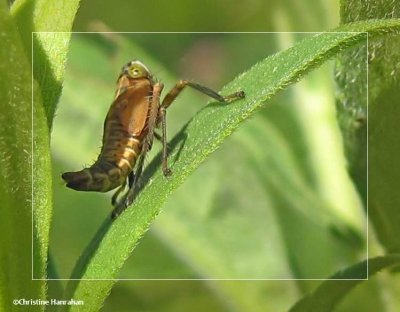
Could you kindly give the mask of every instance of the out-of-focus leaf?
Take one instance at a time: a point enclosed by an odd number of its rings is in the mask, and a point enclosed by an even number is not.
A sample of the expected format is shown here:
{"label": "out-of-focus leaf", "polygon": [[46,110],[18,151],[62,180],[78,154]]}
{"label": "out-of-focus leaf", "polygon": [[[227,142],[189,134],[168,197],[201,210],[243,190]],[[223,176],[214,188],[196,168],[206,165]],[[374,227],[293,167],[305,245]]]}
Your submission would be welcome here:
{"label": "out-of-focus leaf", "polygon": [[[98,2],[95,6],[90,2],[83,1],[80,10],[75,27],[76,31],[98,30],[96,21],[100,21],[117,31],[130,31],[161,32],[180,32],[184,29],[189,32],[224,32],[297,31],[314,31],[318,29],[329,29],[337,25],[339,4],[335,1],[324,1],[320,2],[305,0],[300,3],[293,0],[282,2],[278,0],[260,1],[254,1],[250,4],[246,2],[239,2],[229,6],[222,2],[206,0],[200,3],[196,0],[164,2],[150,1],[136,3],[134,17],[132,18],[132,7],[130,3],[120,0],[112,2]],[[149,14],[157,4],[158,12],[164,12],[155,19],[148,19]],[[170,10],[174,6],[180,7],[178,11]],[[164,52],[173,54],[173,49]]]}
{"label": "out-of-focus leaf", "polygon": [[342,53],[339,57],[336,64],[336,80],[339,86],[337,98],[338,116],[339,123],[343,131],[345,152],[349,165],[349,172],[356,184],[365,205],[366,204],[367,192],[367,99],[368,101],[367,86],[367,44],[365,43]]}
{"label": "out-of-focus leaf", "polygon": [[26,55],[30,60],[32,59],[33,76],[39,85],[44,107],[48,122],[49,128],[51,128],[53,117],[55,112],[58,99],[61,93],[66,58],[72,25],[79,6],[79,0],[65,0],[61,1],[41,0],[36,1],[32,0],[18,0],[13,3],[11,10],[13,16],[16,22],[25,47]]}
{"label": "out-of-focus leaf", "polygon": [[[77,278],[114,278],[139,238],[147,229],[151,221],[159,211],[161,205],[167,197],[205,158],[208,154],[215,150],[232,131],[257,108],[279,91],[288,85],[296,81],[307,72],[340,51],[365,39],[365,34],[357,32],[370,31],[371,35],[377,35],[396,30],[400,25],[398,20],[378,21],[354,24],[337,29],[348,33],[325,33],[304,41],[293,48],[275,55],[261,62],[245,73],[239,76],[223,90],[224,94],[244,89],[247,95],[246,99],[226,106],[213,104],[200,111],[191,122],[187,124],[171,143],[175,151],[170,158],[173,164],[172,169],[176,171],[166,184],[164,179],[156,170],[156,166],[159,162],[158,158],[148,168],[144,174],[145,179],[152,177],[151,182],[135,201],[135,209],[129,209],[110,226],[109,222],[105,222],[78,264],[72,277]],[[114,281],[105,281],[94,284],[86,281],[77,282],[73,280],[69,285],[69,296],[78,299],[83,299],[86,303],[85,307],[86,311],[96,311],[102,303],[101,299],[106,297]],[[186,134],[187,138],[182,149],[178,148]],[[74,306],[71,310],[78,310],[82,307]]]}
{"label": "out-of-focus leaf", "polygon": [[[397,116],[400,114],[399,100],[400,80],[400,33],[380,38],[370,38],[368,48],[368,60],[366,52],[354,58],[354,52],[346,57],[351,59],[344,63],[350,78],[361,74],[359,64],[368,62],[368,76],[369,82],[367,90],[365,82],[356,83],[354,87],[364,92],[368,90],[369,110],[368,118],[369,144],[368,174],[369,188],[369,215],[380,241],[389,253],[400,252],[400,242],[398,238],[400,234],[400,215],[397,204],[400,200],[398,189],[400,188],[400,169],[398,165],[398,156],[400,152],[400,142],[397,138],[400,128]],[[366,155],[360,155],[357,151],[360,145],[365,149],[366,142],[365,138],[366,126],[365,100],[361,103],[354,91],[353,96],[349,98],[346,93],[345,99],[347,104],[341,111],[351,121],[343,126],[343,133],[349,144],[353,146],[353,150],[349,150],[350,157],[350,168],[353,172],[361,192],[366,194]],[[371,1],[366,5],[352,1],[343,1],[341,15],[342,20],[344,23],[375,18],[400,18],[400,7],[392,1]],[[356,135],[362,131],[362,142]],[[356,117],[361,109],[361,118]],[[347,79],[344,83],[352,84]],[[357,140],[350,140],[352,136]]]}
{"label": "out-of-focus leaf", "polygon": [[[307,312],[312,311],[325,312],[332,311],[334,307],[338,304],[343,297],[348,294],[350,290],[360,283],[381,270],[396,265],[400,265],[400,255],[388,255],[385,256],[374,258],[364,261],[337,273],[321,284],[312,294],[305,297],[295,304],[290,310],[290,312]],[[368,276],[364,275],[368,268]],[[355,276],[359,279],[355,280]]]}
{"label": "out-of-focus leaf", "polygon": [[[29,61],[25,66],[25,71],[32,71],[31,76],[35,81],[35,87],[32,93],[34,97],[35,109],[35,116],[32,127],[34,142],[33,149],[34,153],[33,166],[33,172],[41,172],[43,176],[35,174],[33,178],[33,194],[36,199],[33,203],[35,216],[37,220],[37,232],[46,248],[43,257],[47,256],[51,215],[51,179],[49,147],[49,133],[56,107],[61,91],[66,57],[70,36],[70,32],[79,4],[79,0],[70,1],[26,0],[17,0],[12,4],[11,11],[25,50],[25,58]],[[44,113],[47,120],[47,131],[41,123],[42,113]],[[54,280],[50,286],[60,290],[60,286]],[[25,88],[30,88],[29,84],[25,84]],[[38,265],[34,259],[33,266]],[[35,274],[34,278],[42,277]],[[36,113],[39,108],[41,113]]]}
{"label": "out-of-focus leaf", "polygon": [[[367,51],[367,43],[341,54],[338,62],[337,79],[340,90],[338,98],[339,121],[344,134],[344,142],[349,163],[349,170],[356,183],[365,203],[367,194],[367,103],[371,111],[370,118],[369,132],[371,159],[369,172],[375,177],[370,180],[372,188],[370,188],[371,194],[375,194],[374,181],[378,181],[379,188],[376,192],[381,199],[387,198],[387,194],[394,194],[389,190],[382,190],[382,179],[376,173],[387,176],[387,170],[382,170],[382,164],[394,164],[388,159],[383,159],[399,150],[393,142],[387,142],[376,132],[385,131],[379,125],[381,121],[390,131],[394,131],[392,124],[384,121],[388,108],[396,99],[399,88],[399,57],[400,37],[397,33],[383,38],[370,39]],[[352,1],[343,0],[341,4],[341,20],[343,24],[378,18],[384,19],[400,17],[400,8],[391,1],[369,1],[367,5]],[[374,222],[379,223],[381,229],[383,220],[373,211],[377,209],[372,202],[372,212],[376,218]],[[388,220],[399,221],[398,216],[390,212],[390,207]],[[389,169],[390,173],[400,177],[399,173]],[[391,152],[381,153],[388,148],[395,149]],[[392,182],[387,184],[391,186],[396,187]],[[377,233],[384,237],[383,231]],[[368,74],[366,65],[368,62]],[[382,239],[388,241],[387,237]],[[367,78],[372,83],[368,83]]]}
{"label": "out-of-focus leaf", "polygon": [[[48,145],[49,141],[45,115],[41,105],[40,97],[37,97],[32,108],[31,87],[38,91],[37,85],[32,83],[29,62],[24,52],[22,43],[5,3],[0,1],[0,34],[2,43],[0,47],[0,158],[0,186],[1,210],[0,226],[2,233],[0,237],[0,245],[2,250],[0,258],[0,311],[20,311],[19,305],[13,305],[13,299],[45,299],[45,281],[31,281],[32,278],[46,278],[46,262],[47,256],[51,190],[50,181],[50,158],[48,152]],[[30,306],[31,311],[43,311],[43,305]],[[32,221],[32,204],[38,208]],[[37,169],[32,177],[32,161]],[[32,135],[32,121],[37,131]],[[32,191],[32,178],[35,186]],[[32,156],[32,147],[35,151]],[[31,266],[32,260],[35,265]]]}

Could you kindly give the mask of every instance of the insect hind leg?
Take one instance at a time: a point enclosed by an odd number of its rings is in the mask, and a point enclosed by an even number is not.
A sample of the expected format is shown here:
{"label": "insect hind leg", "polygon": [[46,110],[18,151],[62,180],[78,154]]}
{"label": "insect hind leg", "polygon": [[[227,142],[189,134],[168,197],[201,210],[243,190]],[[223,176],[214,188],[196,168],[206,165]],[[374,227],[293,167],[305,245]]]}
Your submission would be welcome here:
{"label": "insect hind leg", "polygon": [[205,86],[201,85],[197,83],[186,80],[179,80],[173,88],[167,93],[162,102],[159,110],[159,114],[157,122],[159,125],[161,122],[162,133],[161,140],[163,145],[162,160],[162,166],[163,172],[165,176],[170,176],[172,172],[168,165],[167,139],[166,130],[166,110],[173,102],[182,91],[185,87],[189,87],[202,93],[220,102],[226,103],[230,103],[236,100],[241,99],[245,97],[244,91],[239,91],[226,96],[221,95],[217,92]]}
{"label": "insect hind leg", "polygon": [[113,195],[111,199],[111,205],[115,207],[117,203],[117,201],[119,194],[125,190],[126,186],[126,180],[117,190]]}
{"label": "insect hind leg", "polygon": [[[127,195],[129,191],[133,186],[135,182],[135,175],[132,170],[132,172],[130,172],[127,179],[121,186],[113,195],[111,199],[111,203],[114,208],[113,212],[112,213],[112,219],[115,219],[119,214],[120,209],[121,205],[124,205]],[[120,200],[118,200],[119,195],[120,195],[126,188],[127,183],[128,185],[128,191],[123,195],[122,195]]]}
{"label": "insect hind leg", "polygon": [[135,173],[128,178],[129,187],[128,191],[124,194],[123,198],[116,204],[111,216],[113,220],[120,214],[129,206],[132,204],[140,189],[139,182],[143,170],[144,162],[147,153],[151,147],[154,135],[154,128],[156,127],[157,119],[159,114],[160,100],[160,95],[163,88],[163,84],[157,82],[154,86],[152,99],[148,116],[147,127],[148,125],[148,132],[146,136],[143,141],[142,147],[136,167]]}
{"label": "insect hind leg", "polygon": [[128,177],[128,185],[130,189],[133,185],[135,181],[135,175],[133,171],[131,172],[130,173]]}

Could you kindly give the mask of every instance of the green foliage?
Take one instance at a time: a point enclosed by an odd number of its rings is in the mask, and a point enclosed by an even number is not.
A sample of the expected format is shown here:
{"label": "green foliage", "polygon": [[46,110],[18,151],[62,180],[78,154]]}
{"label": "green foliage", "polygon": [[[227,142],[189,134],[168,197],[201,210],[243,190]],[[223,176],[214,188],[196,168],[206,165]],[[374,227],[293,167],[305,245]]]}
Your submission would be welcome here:
{"label": "green foliage", "polygon": [[[314,1],[308,0],[302,1],[301,6],[296,0],[286,0],[283,7],[280,0],[257,1],[250,4],[246,2],[239,2],[229,6],[223,1],[206,0],[201,2],[194,0],[183,1],[177,0],[171,0],[167,2],[161,2],[154,0],[150,0],[136,5],[133,13],[131,4],[125,1],[111,2],[99,2],[94,6],[89,2],[83,0],[75,25],[75,30],[104,30],[103,23],[114,30],[125,31],[166,32],[180,32],[184,31],[195,32],[234,32],[287,31],[314,31],[319,28],[326,29],[337,24],[339,14],[336,1]],[[149,18],[149,12],[155,11],[155,7],[157,12],[163,13],[157,15],[157,18]],[[101,23],[92,23],[88,25],[88,21],[101,21]]]}
{"label": "green foliage", "polygon": [[[5,311],[21,310],[18,306],[13,304],[13,299],[46,299],[46,284],[44,280],[33,281],[32,279],[45,279],[47,275],[46,269],[49,240],[49,229],[51,214],[51,179],[51,172],[49,148],[49,132],[40,92],[40,87],[36,81],[32,81],[30,58],[30,45],[26,45],[27,32],[22,32],[22,27],[9,12],[5,3],[1,0],[0,15],[2,42],[0,49],[1,60],[0,67],[0,100],[1,104],[0,121],[1,125],[0,136],[0,171],[1,222],[2,234],[0,240],[2,255],[0,259],[2,269],[0,275],[0,310]],[[58,9],[54,8],[45,14],[51,20]],[[38,305],[28,308],[32,311],[42,311],[45,306]],[[47,105],[55,107],[58,98],[53,97]],[[32,29],[39,30],[49,22],[42,21],[42,25],[32,26]],[[58,64],[63,63],[62,56],[57,59]],[[32,217],[32,204],[35,208]],[[36,95],[32,100],[32,91]],[[51,76],[48,72],[43,76]],[[46,54],[42,58],[49,58]],[[36,130],[32,133],[32,126]],[[29,16],[34,16],[31,11]],[[71,21],[75,13],[71,17]]]}
{"label": "green foliage", "polygon": [[[1,1],[0,15],[2,38],[2,44],[0,48],[1,61],[0,66],[0,100],[1,104],[0,121],[1,126],[0,133],[0,169],[1,173],[0,182],[1,211],[0,226],[2,230],[0,241],[2,252],[0,259],[2,269],[0,275],[0,310],[5,311],[15,311],[18,307],[12,304],[13,299],[22,298],[45,298],[45,281],[32,282],[31,277],[45,278],[46,262],[48,242],[48,226],[42,223],[35,223],[36,229],[32,230],[32,201],[41,207],[41,211],[49,211],[50,205],[47,201],[51,196],[49,191],[50,173],[49,158],[44,156],[40,161],[43,166],[35,177],[41,186],[40,197],[32,196],[31,154],[32,138],[31,130],[33,116],[36,117],[38,130],[43,135],[39,140],[35,140],[41,150],[48,149],[48,131],[41,129],[40,119],[41,115],[39,103],[32,112],[31,92],[30,87],[32,83],[29,64],[26,59],[22,45],[12,19],[7,11],[5,4]],[[33,259],[36,264],[33,273],[30,264]],[[31,310],[40,311],[42,307],[38,306]],[[32,248],[35,252],[32,260]],[[3,252],[8,255],[3,257]],[[44,218],[43,222],[49,221]],[[32,239],[33,230],[35,234]]]}
{"label": "green foliage", "polygon": [[[384,32],[396,30],[399,25],[398,21],[392,21],[378,21],[348,25],[338,29],[338,31],[354,31],[350,33],[326,33],[303,41],[294,47],[271,57],[257,64],[247,72],[238,77],[223,89],[224,94],[243,89],[247,95],[246,99],[231,104],[226,106],[213,103],[200,111],[177,135],[171,142],[173,169],[176,173],[166,182],[157,169],[159,161],[159,156],[149,165],[144,174],[145,181],[151,178],[151,182],[138,197],[133,208],[129,209],[111,225],[109,221],[105,222],[80,260],[71,277],[88,279],[100,277],[114,279],[130,253],[151,222],[158,213],[161,206],[172,191],[212,152],[222,143],[223,139],[227,136],[267,100],[288,85],[296,81],[311,69],[319,65],[340,51],[366,39],[365,34],[356,32],[369,31],[371,36],[376,36]],[[96,283],[85,281],[71,281],[68,288],[69,295],[76,299],[84,300],[94,312],[102,305],[101,299],[107,296],[114,281],[103,281]],[[179,146],[183,140],[183,147]],[[80,309],[80,307],[75,307],[71,309]],[[190,139],[184,140],[185,136]]]}
{"label": "green foliage", "polygon": [[56,108],[57,102],[61,92],[66,57],[70,36],[70,32],[79,4],[79,0],[65,0],[61,1],[41,0],[36,1],[32,0],[18,0],[13,3],[11,12],[17,25],[28,57],[33,63],[33,76],[39,84],[44,107],[48,122],[49,128],[51,128],[53,118]]}
{"label": "green foliage", "polygon": [[[294,306],[290,310],[290,312],[305,312],[312,311],[325,312],[332,311],[341,299],[353,288],[364,280],[371,277],[376,273],[386,268],[397,265],[398,266],[400,262],[400,255],[389,255],[382,257],[372,258],[367,261],[364,261],[337,273],[321,284],[312,294],[307,296],[302,299]],[[364,274],[368,268],[368,277]]]}
{"label": "green foliage", "polygon": [[[363,248],[363,221],[345,176],[335,177],[335,184],[343,182],[341,198],[333,198],[332,176],[325,171],[324,160],[330,159],[332,169],[344,165],[333,156],[324,159],[312,132],[319,127],[309,122],[308,111],[301,114],[270,102],[277,94],[334,56],[350,47],[362,49],[366,30],[373,45],[370,78],[380,83],[374,83],[370,95],[371,105],[372,181],[383,181],[384,187],[372,182],[371,215],[379,237],[388,251],[398,251],[398,215],[396,209],[399,172],[393,168],[398,154],[396,101],[398,96],[398,33],[400,22],[393,19],[361,22],[342,26],[336,30],[350,33],[325,33],[305,40],[291,48],[260,61],[221,90],[224,95],[242,89],[246,92],[246,99],[227,105],[211,103],[202,109],[180,130],[179,123],[171,127],[178,133],[170,142],[173,176],[167,180],[159,172],[160,155],[155,155],[144,174],[145,187],[133,206],[112,224],[107,217],[108,207],[100,200],[106,219],[76,265],[72,278],[110,278],[108,281],[70,281],[63,297],[84,300],[84,306],[61,307],[67,310],[98,311],[109,294],[116,278],[125,276],[184,277],[228,278],[271,277],[325,277],[342,263],[356,262]],[[1,226],[0,247],[5,251],[0,258],[0,309],[7,311],[20,310],[11,301],[17,298],[45,299],[47,286],[43,279],[31,282],[31,278],[57,277],[57,267],[51,258],[51,265],[47,268],[52,200],[52,182],[49,147],[50,131],[64,77],[64,69],[70,33],[30,33],[41,31],[70,31],[79,1],[14,1],[10,15],[4,2],[0,6],[0,26],[2,38],[0,72],[0,168]],[[244,282],[241,288],[231,282],[216,281],[208,283],[210,290],[194,282],[190,284],[197,296],[178,303],[180,307],[207,307],[257,311],[288,307],[287,298],[295,298],[296,294],[282,283]],[[104,60],[103,51],[120,65],[133,54],[145,56],[145,52],[124,40],[116,39],[120,54],[114,50],[115,46],[104,41],[107,51],[91,50],[87,57],[98,57],[97,71],[86,64],[89,73],[96,72],[96,76],[86,75],[91,91],[86,93],[72,80],[66,93],[74,102],[81,98],[98,101],[100,97],[111,99],[113,71]],[[292,309],[333,309],[357,282],[353,281],[327,281]],[[358,155],[365,158],[365,143],[352,134],[358,115],[350,115],[343,129],[351,165],[359,165],[354,176],[362,193],[359,181],[365,181],[365,163],[357,163]],[[369,274],[399,262],[398,255],[371,259]],[[365,264],[361,263],[333,276],[341,279],[365,276]],[[193,113],[201,100],[191,96],[186,98],[190,106],[170,119],[181,120]],[[172,85],[176,78],[148,55],[144,58],[150,68],[163,69],[162,80]],[[85,123],[97,133],[92,123],[103,118],[102,113],[93,114],[92,101],[87,101]],[[349,69],[357,76],[365,59],[349,64],[353,54],[342,62],[341,73]],[[143,236],[167,199],[174,193],[173,200],[165,205],[169,213],[158,217],[151,232]],[[90,148],[82,149],[65,162],[74,163],[91,155]],[[343,91],[352,102],[365,91],[356,87]],[[149,272],[147,265],[152,260],[156,268],[160,261],[168,268]],[[219,301],[209,305],[207,291],[218,293]],[[82,197],[73,202],[64,203],[70,210],[81,207]],[[241,130],[231,136],[230,144],[209,157],[240,126]],[[299,290],[306,292],[316,283],[298,282]],[[286,295],[272,302],[264,294],[274,292]],[[122,267],[135,247],[133,267]],[[144,295],[143,284],[132,283],[132,291]],[[356,9],[342,6],[350,21]],[[156,284],[147,281],[145,288],[151,295]],[[282,120],[287,119],[298,122],[291,130]],[[48,296],[59,296],[61,290],[57,284]],[[210,158],[210,165],[195,171],[206,158]],[[85,140],[93,140],[78,136],[73,149]],[[59,148],[54,140],[56,159],[60,162]],[[271,242],[266,252],[263,237],[268,237]],[[31,306],[31,311],[43,311],[43,306]],[[175,191],[188,178],[187,188]],[[365,108],[365,103],[357,101],[353,107]],[[269,112],[259,110],[268,101]],[[94,201],[88,201],[87,210],[89,215]],[[308,246],[322,246],[317,253]],[[240,171],[231,164],[244,164]],[[382,75],[389,73],[390,78],[383,82]],[[251,123],[243,123],[251,116],[255,116]],[[337,141],[331,143],[337,155]],[[267,201],[267,210],[258,202]],[[71,132],[76,133],[78,127],[70,126]],[[171,282],[169,292],[178,284]],[[162,303],[156,309],[166,311]],[[87,60],[80,55],[76,62]],[[176,311],[176,306],[169,306],[170,311]],[[33,64],[33,83],[30,69]],[[32,222],[32,203],[35,209]],[[303,152],[304,145],[311,151]],[[247,197],[241,196],[245,188]],[[101,91],[98,82],[104,83]],[[213,19],[224,17],[218,14]]]}
{"label": "green foliage", "polygon": [[[287,142],[271,125],[258,127],[254,125],[265,125],[268,121],[258,118],[247,125],[245,132],[234,133],[234,139],[213,155],[206,165],[198,169],[173,196],[165,208],[166,213],[158,216],[154,226],[158,234],[147,233],[141,240],[131,259],[119,276],[123,278],[194,278],[199,277],[221,278],[276,277],[289,276],[281,241],[276,239],[279,235],[273,213],[265,202],[266,191],[257,179],[257,168],[271,168],[270,157],[284,172],[279,173],[286,179],[277,182],[287,185],[287,180],[294,176],[299,183],[297,164],[290,153],[291,140]],[[114,80],[117,73],[115,68],[134,56],[143,61],[166,85],[167,90],[177,81],[157,62],[148,54],[133,44],[141,34],[121,37],[115,36],[110,38],[110,42],[96,35],[81,35],[73,37],[62,101],[55,124],[52,143],[55,159],[66,165],[54,167],[54,179],[58,180],[61,171],[82,166],[82,162],[89,161],[96,156],[102,123],[113,93]],[[99,198],[99,194],[81,194],[69,191],[56,183],[54,234],[52,244],[58,263],[62,263],[61,277],[69,277],[69,263],[73,262],[82,245],[94,231],[101,219],[109,217],[110,209],[109,200]],[[262,292],[268,290],[270,286],[261,287],[249,284],[244,291],[236,288],[235,283],[216,283],[212,291],[204,288],[202,296],[193,294],[178,304],[199,305],[198,298],[207,295],[211,298],[198,308],[206,308],[212,298],[219,303],[214,293],[219,292],[241,310],[253,309],[256,301],[261,307],[267,306],[276,307],[277,301],[269,302],[263,299]],[[170,110],[168,116],[168,133],[176,131],[201,107],[204,97],[197,99],[195,91],[186,90]],[[313,225],[321,229],[320,221],[321,209],[330,207],[319,198],[313,198],[302,207],[305,198],[292,194],[293,200],[300,202],[297,206],[313,220]],[[165,310],[163,284],[145,283],[154,298],[151,304]],[[257,145],[257,157],[268,149],[267,163],[255,166],[250,158],[253,154]],[[140,291],[140,298],[146,293],[139,282],[122,283],[117,289],[128,287],[130,292]],[[333,270],[325,262],[323,270],[303,273],[308,276],[324,276]],[[157,43],[175,41],[173,35],[159,35],[154,39]],[[185,291],[185,285],[176,282],[164,291]],[[271,36],[254,36],[254,42],[271,41]],[[109,301],[107,306],[122,306],[119,302]],[[282,223],[289,228],[295,224],[294,220]],[[239,39],[234,35],[224,39],[229,41]],[[308,193],[314,191],[307,185],[302,185]],[[241,188],[250,184],[244,195]],[[91,62],[84,61],[87,55],[91,55]],[[159,144],[155,143],[154,151],[159,151]],[[226,42],[221,38],[216,36],[211,38]],[[275,103],[275,110],[283,107]],[[270,117],[271,121],[277,119],[277,115]],[[289,305],[282,300],[281,306]],[[281,291],[287,292],[282,284]],[[251,252],[251,258],[245,251]]]}
{"label": "green foliage", "polygon": [[[397,117],[399,113],[399,107],[398,102],[400,86],[400,37],[398,33],[394,35],[371,39],[368,46],[368,78],[371,83],[368,84],[368,93],[369,117],[368,121],[369,141],[369,213],[380,240],[389,253],[400,252],[400,243],[398,239],[400,232],[400,217],[397,206],[400,200],[398,192],[400,171],[397,161],[400,150],[399,140],[395,139],[399,129]],[[364,111],[364,118],[361,124],[350,117],[348,122],[343,125],[344,136],[351,152],[350,166],[357,183],[361,180],[364,185],[361,188],[366,195],[366,155],[361,162],[357,150],[361,145],[365,146],[366,119]],[[344,1],[342,8],[342,22],[349,22],[374,18],[400,18],[400,8],[389,1],[369,1],[368,5],[361,5],[351,1]],[[343,64],[346,72],[353,76],[360,75],[360,69],[359,62],[366,62],[366,53],[363,58],[359,57],[355,61],[354,52],[343,55],[350,60]],[[352,114],[351,109],[360,102],[354,100],[358,93],[353,91],[353,95],[345,97],[346,105],[339,106],[344,116]],[[354,83],[353,88],[357,90],[365,89],[365,84]],[[360,131],[365,139],[354,143],[353,137],[357,137]],[[351,78],[343,83],[350,85]]]}

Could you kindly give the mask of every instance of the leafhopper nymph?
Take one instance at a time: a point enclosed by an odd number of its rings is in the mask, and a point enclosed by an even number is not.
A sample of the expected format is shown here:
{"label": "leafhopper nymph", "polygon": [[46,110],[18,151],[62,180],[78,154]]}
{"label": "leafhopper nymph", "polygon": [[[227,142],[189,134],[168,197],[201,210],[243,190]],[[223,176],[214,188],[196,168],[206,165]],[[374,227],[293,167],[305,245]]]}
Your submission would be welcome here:
{"label": "leafhopper nymph", "polygon": [[[168,166],[167,157],[166,116],[166,110],[172,103],[183,89],[188,86],[203,93],[220,102],[228,103],[244,97],[244,92],[240,91],[224,97],[209,88],[187,80],[179,80],[176,84],[167,94],[162,101],[160,100],[163,84],[155,81],[147,67],[139,61],[134,60],[124,66],[117,82],[117,88],[114,100],[110,107],[104,123],[102,146],[99,156],[93,165],[80,171],[63,173],[62,177],[71,189],[82,191],[106,192],[118,188],[112,198],[112,204],[114,208],[112,215],[113,218],[117,217],[125,208],[131,204],[135,196],[135,187],[141,174],[146,153],[151,149],[154,136],[162,142],[162,169],[165,176],[169,176],[171,172]],[[161,127],[161,136],[154,131],[157,127]],[[128,185],[128,189],[119,201],[118,196],[126,190]]]}

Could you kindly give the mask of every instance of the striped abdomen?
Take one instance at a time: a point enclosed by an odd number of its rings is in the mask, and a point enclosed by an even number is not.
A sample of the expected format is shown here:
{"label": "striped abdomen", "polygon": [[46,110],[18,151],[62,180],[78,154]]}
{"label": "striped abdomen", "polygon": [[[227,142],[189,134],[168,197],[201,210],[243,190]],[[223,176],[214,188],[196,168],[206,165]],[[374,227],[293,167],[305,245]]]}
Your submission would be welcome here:
{"label": "striped abdomen", "polygon": [[62,178],[67,182],[67,186],[76,190],[106,192],[111,190],[123,184],[129,173],[133,170],[137,158],[140,153],[141,143],[138,138],[130,137],[127,136],[123,137],[121,132],[114,131],[108,138],[103,145],[102,150],[96,162],[90,167],[77,172],[67,172],[62,175]]}
{"label": "striped abdomen", "polygon": [[[77,190],[88,191],[106,192],[115,188],[123,184],[134,167],[137,159],[141,152],[142,141],[147,132],[146,124],[149,108],[149,97],[151,96],[152,86],[149,80],[136,80],[134,85],[129,85],[129,81],[127,81],[128,86],[122,93],[118,90],[116,99],[111,106],[104,124],[103,145],[99,156],[95,163],[90,167],[77,172],[66,172],[61,176],[67,183],[67,187]],[[120,82],[124,77],[120,78]]]}

